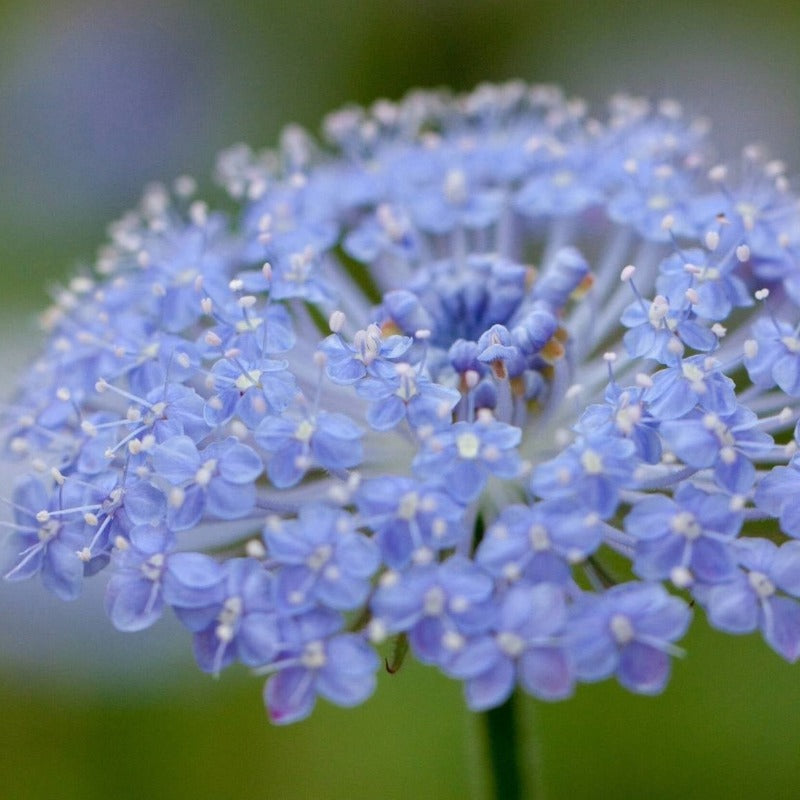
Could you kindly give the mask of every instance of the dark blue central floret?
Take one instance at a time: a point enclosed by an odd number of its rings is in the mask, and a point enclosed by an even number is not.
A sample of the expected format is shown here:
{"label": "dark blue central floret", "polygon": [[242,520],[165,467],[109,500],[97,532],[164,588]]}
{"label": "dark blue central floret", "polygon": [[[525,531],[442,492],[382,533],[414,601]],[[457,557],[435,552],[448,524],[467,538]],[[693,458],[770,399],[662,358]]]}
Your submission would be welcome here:
{"label": "dark blue central floret", "polygon": [[496,256],[486,255],[471,255],[462,260],[448,259],[422,268],[406,288],[387,292],[377,312],[380,323],[392,322],[409,336],[421,329],[430,330],[430,344],[446,351],[458,339],[475,341],[494,324],[509,325],[524,302],[529,271],[525,267]]}

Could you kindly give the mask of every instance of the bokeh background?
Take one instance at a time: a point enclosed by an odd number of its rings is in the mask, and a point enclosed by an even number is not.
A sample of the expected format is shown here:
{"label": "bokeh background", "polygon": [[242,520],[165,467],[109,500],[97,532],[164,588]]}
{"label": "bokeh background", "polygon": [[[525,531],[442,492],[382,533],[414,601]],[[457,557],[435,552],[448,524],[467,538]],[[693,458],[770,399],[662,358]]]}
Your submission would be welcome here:
{"label": "bokeh background", "polygon": [[[405,0],[271,1],[239,0],[0,0],[0,392],[13,385],[13,372],[37,346],[34,312],[46,304],[46,288],[92,258],[108,223],[136,201],[144,183],[192,172],[206,187],[217,150],[238,141],[268,146],[288,121],[315,128],[324,113],[344,103],[399,96],[415,85],[469,89],[479,81],[515,78],[556,83],[600,108],[605,97],[618,90],[676,98],[713,122],[721,153],[731,158],[750,140],[764,142],[798,174],[800,162],[800,5],[793,1],[603,0]],[[352,712],[321,705],[310,720],[288,729],[270,728],[260,700],[260,680],[233,668],[215,682],[195,670],[186,633],[167,621],[140,635],[117,634],[102,617],[100,589],[66,607],[33,585],[0,586],[0,797],[16,800],[315,798],[336,800],[479,797],[482,754],[474,720],[464,709],[458,686],[422,667],[406,666],[395,676],[382,675],[376,697]],[[631,697],[613,685],[582,687],[573,700],[557,705],[526,702],[524,719],[537,751],[539,780],[548,798],[634,798],[797,797],[800,783],[800,666],[787,666],[754,636],[736,639],[709,631],[698,617],[667,693],[656,699]]]}

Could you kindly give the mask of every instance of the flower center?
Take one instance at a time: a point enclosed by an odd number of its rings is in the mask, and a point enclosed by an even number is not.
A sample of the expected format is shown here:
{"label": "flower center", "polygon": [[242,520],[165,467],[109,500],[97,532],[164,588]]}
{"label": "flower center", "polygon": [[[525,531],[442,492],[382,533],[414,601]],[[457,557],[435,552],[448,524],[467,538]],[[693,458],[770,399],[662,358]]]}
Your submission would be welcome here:
{"label": "flower center", "polygon": [[456,441],[456,445],[459,457],[466,460],[475,459],[478,455],[480,447],[480,439],[473,433],[467,432],[457,436]]}

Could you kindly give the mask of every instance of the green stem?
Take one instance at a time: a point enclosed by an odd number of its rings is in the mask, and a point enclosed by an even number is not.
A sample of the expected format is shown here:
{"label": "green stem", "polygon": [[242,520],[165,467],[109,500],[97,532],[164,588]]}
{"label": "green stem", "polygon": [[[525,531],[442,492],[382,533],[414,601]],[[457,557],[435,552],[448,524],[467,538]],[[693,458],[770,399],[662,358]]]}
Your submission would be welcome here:
{"label": "green stem", "polygon": [[525,793],[523,783],[523,773],[520,762],[520,732],[515,713],[514,695],[502,705],[486,712],[483,716],[487,742],[486,754],[489,761],[494,792],[490,795],[495,800],[531,800],[532,795]]}

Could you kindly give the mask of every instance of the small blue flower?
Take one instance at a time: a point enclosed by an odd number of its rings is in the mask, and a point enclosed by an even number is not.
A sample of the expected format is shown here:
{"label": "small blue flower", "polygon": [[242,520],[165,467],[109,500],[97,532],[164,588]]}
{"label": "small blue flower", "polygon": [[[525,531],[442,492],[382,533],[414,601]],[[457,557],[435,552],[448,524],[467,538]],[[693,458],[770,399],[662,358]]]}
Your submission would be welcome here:
{"label": "small blue flower", "polygon": [[693,248],[670,255],[659,266],[659,277],[656,283],[656,290],[668,299],[671,306],[675,307],[689,302],[693,314],[700,318],[711,321],[725,320],[734,308],[752,306],[753,300],[744,281],[735,271],[740,263],[735,250],[719,258],[704,250]]}
{"label": "small blue flower", "polygon": [[515,586],[503,597],[496,622],[491,632],[468,640],[446,665],[446,672],[452,676],[465,680],[465,693],[470,709],[480,711],[500,705],[511,695],[517,682],[531,695],[547,700],[564,699],[572,694],[574,683],[573,667],[563,637],[567,619],[567,607],[563,592],[552,584],[541,583],[535,586]]}
{"label": "small blue flower", "polygon": [[402,356],[412,344],[411,339],[395,335],[383,338],[380,328],[374,324],[356,332],[352,344],[347,344],[338,334],[333,334],[323,341],[320,349],[327,357],[327,375],[334,382],[345,385],[355,383],[368,375],[378,377],[391,375],[394,361]]}
{"label": "small blue flower", "polygon": [[163,595],[163,580],[169,557],[175,546],[174,536],[165,526],[140,525],[130,531],[129,540],[118,553],[115,564],[116,568],[107,586],[105,601],[106,611],[113,624],[120,630],[129,631],[147,628],[159,619],[165,606]]}
{"label": "small blue flower", "polygon": [[729,377],[720,371],[719,364],[714,359],[698,355],[684,359],[681,363],[658,371],[652,377],[652,385],[646,389],[643,399],[649,404],[650,413],[658,418],[667,420],[680,418],[698,406],[705,411],[722,415],[732,414],[736,407],[735,385]]}
{"label": "small blue flower", "polygon": [[669,595],[659,584],[641,584],[631,583],[613,587],[601,596],[584,594],[573,608],[569,628],[576,675],[582,680],[592,681],[601,680],[615,674],[622,685],[632,691],[645,694],[655,694],[663,689],[670,671],[670,656],[676,653],[673,642],[684,634],[692,615],[683,600]]}
{"label": "small blue flower", "polygon": [[647,580],[669,579],[681,586],[696,580],[707,583],[718,583],[732,578],[736,567],[736,559],[731,543],[738,534],[743,522],[743,513],[733,509],[730,496],[722,493],[710,494],[686,483],[676,491],[673,499],[663,495],[650,496],[635,504],[625,520],[625,530],[636,539],[634,569],[638,575]]}
{"label": "small blue flower", "polygon": [[280,650],[280,633],[278,629],[278,617],[272,601],[272,576],[255,559],[232,559],[225,563],[223,587],[216,602],[203,608],[177,608],[178,618],[194,635],[194,654],[200,669],[216,674],[236,660],[253,667],[270,663]]}
{"label": "small blue flower", "polygon": [[572,566],[583,561],[597,549],[602,541],[604,531],[597,514],[566,506],[558,500],[537,502],[531,506],[512,505],[505,508],[487,531],[476,552],[476,562],[498,579],[512,583],[522,580],[538,583],[566,584],[572,580]]}
{"label": "small blue flower", "polygon": [[772,437],[757,429],[758,417],[747,408],[740,406],[732,414],[721,416],[711,412],[702,414],[697,412],[680,420],[667,420],[660,425],[660,432],[672,451],[686,464],[697,469],[712,468],[717,485],[733,493],[743,493],[749,490],[755,479],[756,471],[751,459],[769,452],[773,443]]}
{"label": "small blue flower", "polygon": [[757,321],[753,328],[754,338],[746,341],[744,362],[752,381],[760,387],[769,388],[776,385],[790,397],[800,397],[800,341],[797,330],[786,322],[762,318]]}
{"label": "small blue flower", "polygon": [[383,575],[371,603],[373,636],[379,640],[389,633],[406,632],[416,656],[425,663],[445,665],[463,648],[467,637],[485,632],[492,624],[496,610],[492,601],[493,584],[489,576],[466,559],[454,556],[440,565],[426,564],[415,566],[401,573],[388,572]]}
{"label": "small blue flower", "polygon": [[188,436],[178,435],[154,448],[152,458],[155,475],[173,485],[168,494],[167,525],[172,531],[186,530],[195,526],[206,512],[214,517],[230,520],[248,516],[256,503],[255,481],[263,470],[263,463],[255,451],[232,437],[212,444],[200,451]]}
{"label": "small blue flower", "polygon": [[39,574],[44,586],[63,600],[72,600],[77,598],[80,592],[84,575],[84,563],[79,556],[86,543],[83,521],[64,522],[54,512],[59,511],[58,506],[54,506],[42,483],[32,476],[17,485],[14,492],[15,517],[14,546],[18,554],[5,575],[6,580],[23,580]]}
{"label": "small blue flower", "polygon": [[462,526],[464,508],[441,489],[434,489],[413,479],[387,476],[370,479],[360,486],[356,498],[363,522],[373,529],[385,563],[391,568],[402,569],[413,559],[418,562],[435,552],[454,547],[463,541],[464,533]]}
{"label": "small blue flower", "polygon": [[794,538],[800,538],[800,505],[797,501],[797,493],[800,489],[800,456],[796,455],[787,466],[777,466],[761,479],[756,488],[754,500],[756,505],[772,516],[779,519],[781,530],[786,534]]}
{"label": "small blue flower", "polygon": [[442,483],[444,487],[457,501],[467,503],[476,499],[484,487],[489,475],[508,478],[518,477],[521,472],[521,464],[516,448],[521,438],[521,431],[516,427],[494,420],[470,423],[463,421],[431,436],[423,442],[423,446],[412,465],[416,474],[423,479],[431,479]]}
{"label": "small blue flower", "polygon": [[620,489],[633,484],[635,444],[631,441],[620,437],[595,435],[577,441],[553,460],[539,465],[535,470],[531,482],[531,491],[542,498],[568,500],[604,518],[611,516],[616,508]]}
{"label": "small blue flower", "polygon": [[634,444],[637,456],[643,461],[649,464],[659,463],[662,456],[662,442],[658,432],[658,419],[649,413],[648,405],[642,399],[643,389],[639,387],[622,388],[615,382],[611,382],[606,390],[605,403],[590,405],[584,412],[575,427],[576,432],[585,436],[593,434],[600,436],[620,436],[630,439]]}
{"label": "small blue flower", "polygon": [[272,455],[266,466],[267,475],[276,487],[283,488],[297,485],[309,469],[317,467],[335,472],[357,466],[362,460],[361,430],[347,415],[319,412],[314,415],[301,414],[268,417],[261,422],[254,434],[255,441]]}
{"label": "small blue flower", "polygon": [[289,404],[295,392],[294,378],[287,370],[288,362],[259,357],[252,360],[245,360],[240,356],[234,358],[222,358],[211,367],[217,393],[211,396],[205,406],[205,418],[210,426],[218,426],[228,421],[236,415],[252,430],[269,414],[283,411]]}
{"label": "small blue flower", "polygon": [[767,540],[752,538],[737,542],[738,561],[742,568],[730,582],[712,585],[698,585],[692,592],[706,608],[709,621],[713,626],[730,633],[747,633],[760,628],[767,643],[787,660],[793,662],[800,658],[800,603],[795,599],[800,592],[800,549],[797,542],[789,542],[779,547]]}
{"label": "small blue flower", "polygon": [[264,537],[269,559],[281,568],[277,571],[276,602],[281,610],[294,614],[311,608],[317,603],[339,610],[356,609],[366,598],[370,588],[369,579],[377,569],[379,562],[378,549],[373,541],[353,529],[353,520],[338,510],[324,506],[310,505],[302,508],[296,520],[284,523],[273,517],[265,526]]}
{"label": "small blue flower", "polygon": [[283,620],[280,637],[283,644],[280,657],[273,668],[278,671],[265,684],[264,699],[272,721],[278,724],[286,724],[304,719],[311,714],[318,694],[342,707],[358,705],[373,693],[376,683],[375,673],[380,663],[374,650],[357,634],[337,634],[343,624],[337,614],[321,609]]}
{"label": "small blue flower", "polygon": [[414,429],[424,425],[441,427],[444,421],[449,421],[452,409],[462,399],[458,392],[440,385],[421,375],[409,364],[402,362],[395,365],[394,374],[380,379],[367,377],[359,384],[358,394],[371,402],[365,417],[371,427],[379,431],[391,430],[405,418]]}

